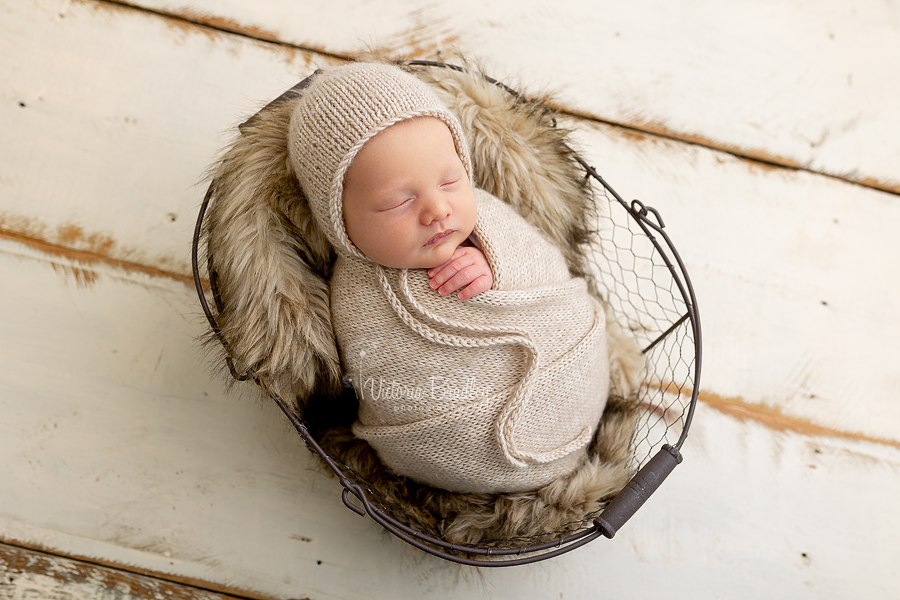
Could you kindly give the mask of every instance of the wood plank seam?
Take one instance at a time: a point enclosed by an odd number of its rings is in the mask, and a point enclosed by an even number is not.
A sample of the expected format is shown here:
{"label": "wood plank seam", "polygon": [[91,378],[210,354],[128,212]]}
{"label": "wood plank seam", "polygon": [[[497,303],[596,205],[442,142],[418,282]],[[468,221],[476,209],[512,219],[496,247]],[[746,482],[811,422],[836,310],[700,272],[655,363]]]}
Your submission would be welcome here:
{"label": "wood plank seam", "polygon": [[669,129],[659,122],[647,121],[641,126],[610,120],[582,111],[551,102],[547,105],[562,114],[572,118],[608,125],[637,135],[674,141],[690,146],[695,146],[730,155],[738,159],[765,168],[792,171],[801,171],[863,188],[900,196],[900,186],[895,186],[870,178],[853,178],[852,173],[842,176],[808,168],[788,158],[770,154],[760,151],[747,151],[733,145],[724,144],[697,134],[680,134]]}
{"label": "wood plank seam", "polygon": [[[900,196],[900,187],[868,177],[856,178],[850,173],[839,175],[809,168],[789,158],[769,154],[763,151],[746,150],[731,144],[724,144],[698,134],[684,134],[670,130],[661,123],[648,121],[640,125],[615,121],[562,105],[550,103],[550,107],[566,116],[612,126],[632,132],[668,140],[672,140],[721,152],[766,167],[806,172],[871,189]],[[362,58],[359,54],[339,54],[314,46],[305,46],[281,40],[275,34],[256,27],[244,26],[230,19],[185,11],[181,12],[167,11],[145,7],[122,0],[76,0],[85,4],[101,4],[140,12],[187,25],[241,37],[294,50],[312,53],[334,59],[348,61]],[[365,56],[378,56],[376,51]]]}
{"label": "wood plank seam", "polygon": [[243,26],[229,19],[200,14],[194,14],[188,11],[180,12],[167,11],[141,6],[122,0],[75,0],[79,3],[90,5],[103,4],[152,15],[184,25],[197,27],[221,33],[236,35],[263,43],[305,52],[312,53],[343,61],[353,60],[353,56],[332,53],[322,48],[314,46],[303,46],[280,40],[275,34],[259,28]]}
{"label": "wood plank seam", "polygon": [[[271,596],[250,594],[233,590],[225,590],[223,586],[194,580],[188,582],[131,566],[121,565],[106,561],[93,560],[80,556],[72,556],[50,550],[0,538],[0,564],[4,564],[10,586],[14,585],[16,574],[27,573],[49,576],[59,580],[61,584],[75,584],[85,580],[103,581],[111,587],[118,587],[123,584],[127,587],[137,584],[138,588],[145,587],[137,578],[145,579],[150,584],[159,584],[159,592],[168,597],[192,600],[212,594],[222,600],[272,600]],[[51,562],[61,559],[71,563],[64,573],[52,570]]]}
{"label": "wood plank seam", "polygon": [[[276,600],[273,596],[233,588],[211,582],[161,573],[131,565],[123,565],[112,561],[96,559],[78,555],[72,555],[52,550],[39,545],[29,544],[20,541],[7,539],[0,535],[0,557],[12,551],[22,551],[42,556],[48,559],[63,559],[77,564],[86,568],[98,568],[128,575],[135,575],[158,582],[168,586],[175,585],[199,592],[214,594],[222,600]],[[309,600],[309,598],[298,598],[294,600]],[[167,594],[166,597],[175,597]]]}
{"label": "wood plank seam", "polygon": [[[151,276],[173,279],[192,286],[193,282],[192,276],[165,270],[135,262],[118,259],[96,252],[74,249],[12,230],[0,228],[0,238],[22,244],[43,253],[85,265],[100,263],[128,272],[136,272]],[[208,289],[208,281],[203,281],[204,288]]]}
{"label": "wood plank seam", "polygon": [[716,411],[729,416],[738,421],[752,421],[774,431],[795,433],[806,437],[826,437],[852,441],[868,442],[900,449],[900,441],[866,435],[861,433],[844,431],[835,428],[819,425],[806,419],[788,415],[778,408],[757,403],[751,403],[738,398],[720,396],[712,393],[701,391],[698,396],[698,400]]}

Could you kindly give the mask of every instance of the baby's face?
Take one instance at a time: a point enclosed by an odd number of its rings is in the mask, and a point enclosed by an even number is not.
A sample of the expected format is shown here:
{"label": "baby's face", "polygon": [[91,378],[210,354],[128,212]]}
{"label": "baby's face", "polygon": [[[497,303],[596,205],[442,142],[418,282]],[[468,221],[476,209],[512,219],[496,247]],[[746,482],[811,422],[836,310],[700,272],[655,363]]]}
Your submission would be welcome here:
{"label": "baby's face", "polygon": [[473,231],[476,214],[474,192],[455,147],[449,128],[438,118],[422,117],[400,122],[379,133],[363,146],[346,173],[343,200],[344,220],[348,237],[368,258],[384,266],[396,268],[433,268],[446,262],[455,250]]}

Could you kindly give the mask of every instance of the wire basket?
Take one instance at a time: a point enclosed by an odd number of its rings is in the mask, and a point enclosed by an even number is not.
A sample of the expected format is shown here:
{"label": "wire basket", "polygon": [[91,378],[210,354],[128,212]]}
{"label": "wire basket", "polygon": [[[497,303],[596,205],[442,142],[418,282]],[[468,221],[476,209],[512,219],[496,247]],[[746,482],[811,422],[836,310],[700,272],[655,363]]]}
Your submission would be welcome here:
{"label": "wire basket", "polygon": [[[682,459],[680,451],[686,439],[697,401],[701,362],[701,330],[694,291],[683,262],[667,234],[660,213],[637,200],[627,203],[584,159],[577,157],[595,192],[600,211],[590,254],[591,267],[603,300],[609,307],[608,315],[626,332],[631,332],[645,356],[644,369],[637,399],[643,408],[632,440],[634,476],[606,507],[547,534],[526,538],[495,540],[463,546],[422,533],[407,525],[399,507],[392,505],[366,479],[321,447],[307,424],[277,394],[272,396],[307,445],[337,477],[343,488],[342,501],[351,511],[370,517],[387,530],[412,545],[435,556],[466,565],[494,567],[520,565],[554,557],[572,550],[602,536],[611,538],[643,504]],[[194,281],[201,304],[213,332],[224,342],[203,288],[198,255],[203,224],[213,188],[212,184],[201,206],[193,236],[192,259]],[[260,381],[251,368],[241,375],[226,355],[227,365],[234,379]],[[269,105],[298,96],[310,81],[305,79]],[[457,66],[428,61],[406,61],[406,65],[461,69]],[[221,311],[215,271],[208,272],[213,300]],[[498,82],[488,80],[525,102],[520,94]]]}

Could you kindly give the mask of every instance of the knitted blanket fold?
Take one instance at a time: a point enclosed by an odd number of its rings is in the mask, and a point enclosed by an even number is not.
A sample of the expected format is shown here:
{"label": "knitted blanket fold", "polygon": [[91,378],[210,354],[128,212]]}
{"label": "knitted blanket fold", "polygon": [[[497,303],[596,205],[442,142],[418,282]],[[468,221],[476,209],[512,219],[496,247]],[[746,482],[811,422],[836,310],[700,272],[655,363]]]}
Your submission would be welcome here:
{"label": "knitted blanket fold", "polygon": [[585,281],[571,276],[560,250],[509,206],[484,191],[475,190],[478,214],[474,234],[495,275],[492,289],[466,301],[440,296],[430,288],[425,270],[392,270],[355,257],[339,256],[330,285],[333,324],[344,367],[360,399],[359,419],[352,428],[355,435],[369,442],[389,469],[431,486],[459,492],[513,492],[534,490],[575,470],[582,463],[605,406],[610,384],[604,313],[598,301],[588,293]]}

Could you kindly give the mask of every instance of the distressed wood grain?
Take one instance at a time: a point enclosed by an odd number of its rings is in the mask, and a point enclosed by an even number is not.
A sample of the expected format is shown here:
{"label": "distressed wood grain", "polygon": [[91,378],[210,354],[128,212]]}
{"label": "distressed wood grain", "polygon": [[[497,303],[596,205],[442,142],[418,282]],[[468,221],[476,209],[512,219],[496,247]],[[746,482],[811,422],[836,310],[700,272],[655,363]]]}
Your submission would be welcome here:
{"label": "distressed wood grain", "polygon": [[237,598],[161,580],[0,543],[0,597],[9,600],[24,600],[32,598],[43,600],[227,600]]}
{"label": "distressed wood grain", "polygon": [[188,249],[204,172],[239,121],[295,82],[317,64],[309,54],[207,30],[132,10],[110,10],[101,3],[68,3],[52,0],[2,3],[0,50],[3,84],[0,88],[0,116],[5,128],[0,150],[0,229],[64,247],[183,275],[189,274]]}
{"label": "distressed wood grain", "polygon": [[173,14],[223,29],[351,58],[372,50],[393,57],[462,54],[483,59],[500,78],[518,77],[560,91],[561,104],[574,112],[780,164],[809,169],[900,193],[900,115],[900,79],[889,75],[900,73],[900,4],[875,0],[856,2],[791,0],[786,2],[665,0],[637,3],[527,0],[513,5],[465,0],[449,4],[402,0],[374,3],[359,0],[313,1],[301,5],[285,0],[254,2],[207,0],[128,0],[131,4]]}
{"label": "distressed wood grain", "polygon": [[644,508],[611,540],[601,540],[549,563],[526,568],[473,572],[420,554],[342,506],[337,482],[323,474],[275,406],[226,391],[206,374],[191,337],[199,332],[192,289],[180,282],[94,263],[91,277],[77,276],[61,258],[11,241],[0,241],[0,280],[18,282],[0,295],[0,314],[15,315],[3,328],[17,346],[0,345],[0,451],[4,489],[0,501],[0,538],[24,547],[51,548],[56,552],[247,598],[501,598],[594,597],[599,591],[614,596],[657,597],[678,589],[689,596],[721,594],[750,600],[775,588],[790,598],[894,598],[899,590],[894,556],[900,551],[900,510],[894,500],[900,492],[900,449],[870,442],[779,432],[754,421],[740,421],[701,405],[685,451],[685,460]]}

